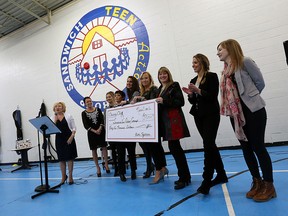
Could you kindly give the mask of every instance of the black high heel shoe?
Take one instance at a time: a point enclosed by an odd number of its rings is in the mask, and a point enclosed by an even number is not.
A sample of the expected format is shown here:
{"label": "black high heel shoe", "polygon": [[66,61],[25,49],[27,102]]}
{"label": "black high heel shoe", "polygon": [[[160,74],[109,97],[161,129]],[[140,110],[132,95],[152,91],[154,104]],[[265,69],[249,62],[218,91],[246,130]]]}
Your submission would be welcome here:
{"label": "black high heel shoe", "polygon": [[[97,168],[97,177],[101,177],[101,170],[99,166]],[[99,172],[98,173],[98,171],[99,171]]]}
{"label": "black high heel shoe", "polygon": [[120,174],[119,177],[120,175],[120,179],[122,182],[126,182],[126,180],[127,180],[124,174]]}
{"label": "black high heel shoe", "polygon": [[110,172],[109,166],[107,170],[105,166],[104,165],[104,169],[108,175]]}
{"label": "black high heel shoe", "polygon": [[65,180],[59,184],[62,185],[66,183],[64,182],[68,182],[67,181],[68,176],[66,174]]}
{"label": "black high heel shoe", "polygon": [[134,170],[132,171],[131,172],[131,179],[134,180],[137,178],[136,171]]}
{"label": "black high heel shoe", "polygon": [[154,176],[155,171],[154,173],[155,167],[153,163],[151,167],[149,171],[148,169],[144,174],[143,179],[148,178],[151,176],[152,173]]}
{"label": "black high heel shoe", "polygon": [[150,176],[155,174],[154,170],[149,170],[148,172],[147,170],[144,174],[143,179],[150,178]]}

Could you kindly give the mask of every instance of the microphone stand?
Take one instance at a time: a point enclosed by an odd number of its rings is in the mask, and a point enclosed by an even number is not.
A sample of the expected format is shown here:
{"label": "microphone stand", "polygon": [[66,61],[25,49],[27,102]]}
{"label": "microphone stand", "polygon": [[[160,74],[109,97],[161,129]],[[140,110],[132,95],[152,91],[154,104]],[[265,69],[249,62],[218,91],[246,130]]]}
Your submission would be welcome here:
{"label": "microphone stand", "polygon": [[[38,146],[39,164],[40,170],[40,175],[41,185],[40,185],[35,188],[35,192],[40,192],[45,190],[46,189],[46,185],[43,184],[43,179],[42,168],[41,153],[40,141],[39,130],[37,130],[37,134]],[[41,110],[40,109],[38,116],[35,118],[39,118],[41,114]]]}

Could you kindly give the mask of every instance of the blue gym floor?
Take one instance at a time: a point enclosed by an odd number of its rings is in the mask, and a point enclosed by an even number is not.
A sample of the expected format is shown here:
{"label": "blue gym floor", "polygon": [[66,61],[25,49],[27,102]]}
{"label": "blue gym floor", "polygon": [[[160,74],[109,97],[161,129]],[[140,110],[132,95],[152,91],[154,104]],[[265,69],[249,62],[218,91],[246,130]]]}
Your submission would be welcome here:
{"label": "blue gym floor", "polygon": [[[199,216],[210,215],[233,216],[231,215],[244,216],[253,215],[270,216],[287,215],[288,191],[288,161],[288,146],[268,147],[273,164],[274,176],[274,182],[278,197],[264,203],[258,203],[245,197],[245,193],[250,189],[251,177],[247,170],[241,150],[222,150],[221,155],[230,181],[226,184],[214,186],[208,195],[197,194],[196,191],[202,180],[203,152],[186,153],[192,177],[192,184],[181,190],[174,191],[174,181],[178,179],[175,163],[171,155],[166,156],[169,172],[168,178],[156,185],[149,185],[153,178],[143,180],[142,175],[146,168],[144,158],[137,158],[137,179],[132,181],[130,177],[130,169],[127,170],[127,182],[121,182],[119,177],[113,177],[114,171],[111,167],[111,173],[107,174],[102,170],[102,177],[97,177],[95,165],[92,160],[82,161],[76,161],[74,169],[74,185],[63,184],[59,189],[59,193],[46,193],[32,199],[31,196],[38,194],[33,190],[41,184],[39,166],[28,170],[20,170],[10,173],[15,168],[11,165],[1,166],[0,177],[0,216],[67,215],[71,216],[76,215],[88,216],[93,215],[99,216],[114,215],[188,215]],[[61,177],[58,163],[48,162],[49,185],[52,187],[60,183]],[[44,166],[42,166],[44,178]]]}

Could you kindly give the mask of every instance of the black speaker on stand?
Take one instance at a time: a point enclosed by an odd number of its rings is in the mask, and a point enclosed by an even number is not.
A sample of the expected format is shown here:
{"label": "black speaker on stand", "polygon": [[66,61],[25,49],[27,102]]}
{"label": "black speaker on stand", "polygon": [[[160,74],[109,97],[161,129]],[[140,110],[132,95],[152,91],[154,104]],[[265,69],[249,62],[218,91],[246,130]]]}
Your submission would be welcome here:
{"label": "black speaker on stand", "polygon": [[286,56],[286,62],[288,66],[288,40],[283,42],[285,54]]}

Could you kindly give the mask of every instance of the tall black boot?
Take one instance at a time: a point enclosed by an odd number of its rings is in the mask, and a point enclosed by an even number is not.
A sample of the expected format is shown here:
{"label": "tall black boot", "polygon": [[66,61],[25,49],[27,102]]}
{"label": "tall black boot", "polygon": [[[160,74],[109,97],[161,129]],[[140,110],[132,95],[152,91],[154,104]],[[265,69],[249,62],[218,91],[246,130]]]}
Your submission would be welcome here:
{"label": "tall black boot", "polygon": [[211,181],[203,180],[200,186],[197,190],[197,192],[201,193],[205,195],[208,195],[211,187]]}
{"label": "tall black boot", "polygon": [[226,174],[225,172],[223,173],[217,173],[216,177],[212,180],[211,185],[211,187],[216,186],[214,185],[226,183],[228,182],[228,179]]}

